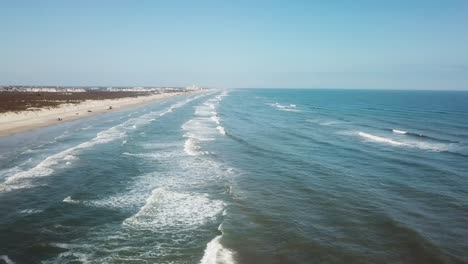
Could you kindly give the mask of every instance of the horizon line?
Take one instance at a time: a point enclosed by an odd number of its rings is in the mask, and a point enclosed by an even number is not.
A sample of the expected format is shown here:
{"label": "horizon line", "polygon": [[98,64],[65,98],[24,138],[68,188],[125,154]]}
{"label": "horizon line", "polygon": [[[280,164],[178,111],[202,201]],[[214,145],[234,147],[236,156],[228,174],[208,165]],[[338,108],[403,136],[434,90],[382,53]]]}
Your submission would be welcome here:
{"label": "horizon line", "polygon": [[[200,88],[213,89],[252,89],[291,90],[359,90],[392,91],[458,91],[468,91],[468,88],[453,88],[449,89],[427,88],[387,88],[375,88],[339,87],[225,87],[203,86],[195,85]],[[135,88],[139,87],[146,88],[152,87],[161,88],[184,88],[192,85],[177,86],[171,85],[51,85],[11,84],[2,84],[0,86],[1,88],[18,86],[19,87],[47,87],[80,88],[111,87],[120,88],[127,87]]]}

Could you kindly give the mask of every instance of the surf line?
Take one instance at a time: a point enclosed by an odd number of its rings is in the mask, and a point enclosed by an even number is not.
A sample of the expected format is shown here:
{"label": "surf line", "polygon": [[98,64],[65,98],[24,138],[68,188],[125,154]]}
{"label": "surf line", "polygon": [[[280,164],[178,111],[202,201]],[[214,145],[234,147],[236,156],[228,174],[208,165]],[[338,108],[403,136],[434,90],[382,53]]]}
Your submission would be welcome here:
{"label": "surf line", "polygon": [[55,171],[54,167],[64,160],[69,164],[77,158],[75,156],[82,150],[91,148],[97,145],[108,143],[126,136],[126,130],[136,127],[136,125],[144,125],[151,122],[156,118],[172,112],[173,110],[181,107],[192,101],[206,95],[201,95],[199,96],[195,96],[173,104],[165,110],[152,112],[139,117],[129,119],[126,121],[120,124],[98,133],[93,139],[74,146],[60,152],[52,155],[43,160],[34,167],[27,170],[21,171],[7,178],[4,182],[0,184],[0,191],[7,191],[15,189],[20,189],[27,186],[17,185],[23,180],[38,177],[50,176]]}

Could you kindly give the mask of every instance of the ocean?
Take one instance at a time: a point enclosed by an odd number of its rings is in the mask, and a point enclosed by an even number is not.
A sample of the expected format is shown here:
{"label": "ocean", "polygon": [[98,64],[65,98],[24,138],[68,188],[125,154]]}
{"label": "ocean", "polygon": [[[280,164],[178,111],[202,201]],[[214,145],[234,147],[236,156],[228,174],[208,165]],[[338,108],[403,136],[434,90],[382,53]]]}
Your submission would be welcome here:
{"label": "ocean", "polygon": [[468,263],[468,92],[343,90],[253,89],[234,89],[185,96],[61,124],[0,139],[0,263],[214,263]]}

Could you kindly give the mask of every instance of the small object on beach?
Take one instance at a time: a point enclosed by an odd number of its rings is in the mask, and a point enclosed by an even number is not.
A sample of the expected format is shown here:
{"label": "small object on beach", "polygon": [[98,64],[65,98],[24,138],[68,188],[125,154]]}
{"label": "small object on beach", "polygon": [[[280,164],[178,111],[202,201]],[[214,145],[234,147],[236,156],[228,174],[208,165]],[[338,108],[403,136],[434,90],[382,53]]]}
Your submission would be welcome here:
{"label": "small object on beach", "polygon": [[109,106],[108,110],[111,110],[112,108],[112,106]]}
{"label": "small object on beach", "polygon": [[87,112],[92,112],[92,110],[88,110]]}
{"label": "small object on beach", "polygon": [[60,118],[57,118],[58,121],[62,121],[63,119],[59,117]]}
{"label": "small object on beach", "polygon": [[79,113],[76,113],[76,115],[79,115]]}

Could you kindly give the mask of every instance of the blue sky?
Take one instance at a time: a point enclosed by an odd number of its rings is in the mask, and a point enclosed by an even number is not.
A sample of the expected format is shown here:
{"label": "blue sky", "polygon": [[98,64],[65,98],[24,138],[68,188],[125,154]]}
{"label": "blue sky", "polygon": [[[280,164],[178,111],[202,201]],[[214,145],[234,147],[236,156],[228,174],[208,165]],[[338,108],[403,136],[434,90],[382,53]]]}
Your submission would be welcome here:
{"label": "blue sky", "polygon": [[468,89],[468,0],[385,1],[358,0],[302,1],[59,1],[0,1],[0,11],[2,16],[0,50],[0,84],[63,85],[167,85],[180,86],[194,84],[225,87],[356,88],[420,89]]}

